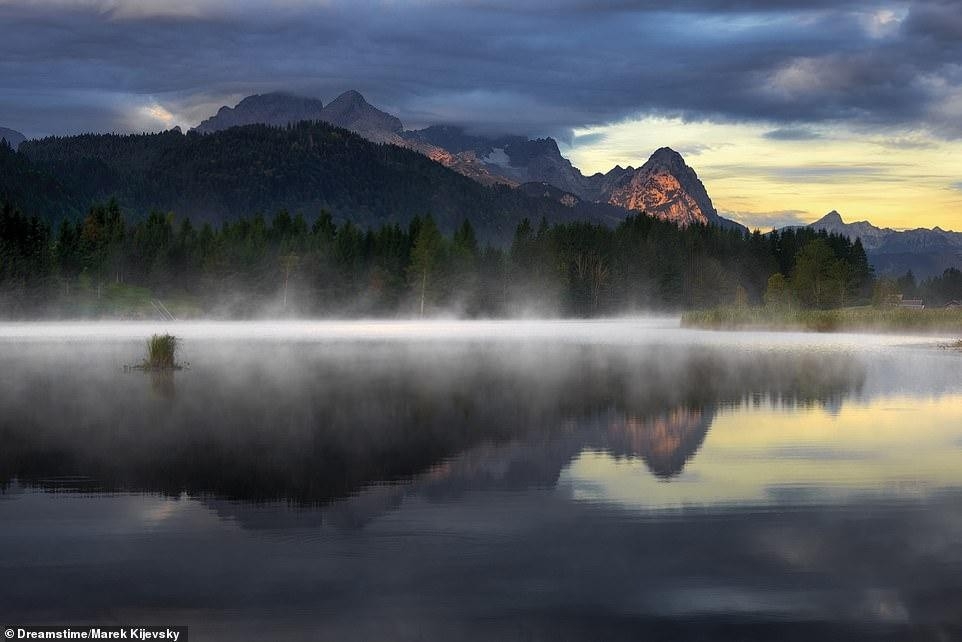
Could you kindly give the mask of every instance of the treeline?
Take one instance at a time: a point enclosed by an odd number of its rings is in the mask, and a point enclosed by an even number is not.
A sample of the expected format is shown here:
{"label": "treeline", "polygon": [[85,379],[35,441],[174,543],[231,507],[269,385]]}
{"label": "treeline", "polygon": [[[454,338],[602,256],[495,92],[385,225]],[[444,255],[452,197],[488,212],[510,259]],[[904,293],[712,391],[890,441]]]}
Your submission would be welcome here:
{"label": "treeline", "polygon": [[269,219],[259,215],[214,226],[155,212],[140,220],[127,220],[116,201],[91,208],[81,221],[63,221],[56,229],[5,204],[0,212],[0,301],[4,316],[61,315],[155,315],[152,300],[158,299],[178,315],[218,314],[242,317],[261,314],[334,316],[435,314],[448,312],[472,316],[508,316],[527,314],[593,316],[649,309],[675,310],[770,301],[822,308],[870,301],[873,277],[860,242],[804,228],[765,235],[696,225],[685,228],[645,215],[630,215],[615,227],[585,222],[517,224],[510,246],[481,244],[471,223],[465,219],[452,234],[443,234],[432,216],[415,217],[406,225],[390,224],[364,229],[350,222],[337,224],[330,212],[323,211],[313,221],[281,211]]}
{"label": "treeline", "polygon": [[875,301],[882,306],[888,301],[892,301],[892,297],[900,295],[906,299],[922,300],[928,307],[941,307],[954,303],[962,305],[962,271],[955,268],[947,268],[942,275],[932,277],[919,281],[911,271],[896,279],[886,278],[878,280],[875,287]]}

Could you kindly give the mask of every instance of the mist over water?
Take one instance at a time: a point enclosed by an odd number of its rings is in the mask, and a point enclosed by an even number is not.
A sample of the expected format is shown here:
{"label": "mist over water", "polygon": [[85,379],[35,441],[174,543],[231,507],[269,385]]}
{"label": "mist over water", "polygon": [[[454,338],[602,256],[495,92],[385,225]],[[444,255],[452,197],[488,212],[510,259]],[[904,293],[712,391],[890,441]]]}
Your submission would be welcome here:
{"label": "mist over water", "polygon": [[[590,321],[392,321],[237,323],[0,324],[0,595],[0,621],[143,620],[187,623],[200,639],[377,639],[897,639],[954,639],[962,626],[962,355],[938,347],[949,338],[777,333],[720,333],[679,329],[677,318]],[[169,373],[124,372],[143,355],[144,339],[156,331],[180,336],[185,370]]]}

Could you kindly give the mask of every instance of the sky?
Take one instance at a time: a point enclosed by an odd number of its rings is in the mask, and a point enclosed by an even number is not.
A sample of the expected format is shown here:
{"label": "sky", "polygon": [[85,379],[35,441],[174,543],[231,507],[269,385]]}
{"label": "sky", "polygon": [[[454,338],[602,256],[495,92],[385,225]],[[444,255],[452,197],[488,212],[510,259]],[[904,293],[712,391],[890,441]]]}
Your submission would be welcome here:
{"label": "sky", "polygon": [[156,131],[179,125],[185,128],[252,93],[287,91],[330,100],[345,89],[359,89],[371,103],[400,117],[409,129],[436,123],[461,124],[477,132],[555,136],[567,156],[586,173],[643,163],[654,149],[667,145],[679,150],[704,181],[718,211],[754,227],[811,221],[836,208],[845,218],[898,228],[933,227],[962,230],[962,3],[958,0],[881,1],[841,0],[419,0],[0,0],[0,124],[32,136],[99,131]]}

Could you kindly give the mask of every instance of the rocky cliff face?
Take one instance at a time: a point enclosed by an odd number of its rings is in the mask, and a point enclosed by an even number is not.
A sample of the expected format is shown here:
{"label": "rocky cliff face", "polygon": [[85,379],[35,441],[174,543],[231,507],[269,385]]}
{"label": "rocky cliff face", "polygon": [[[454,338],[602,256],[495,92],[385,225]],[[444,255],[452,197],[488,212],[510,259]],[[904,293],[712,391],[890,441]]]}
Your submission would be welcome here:
{"label": "rocky cliff face", "polygon": [[405,145],[422,152],[447,166],[484,183],[502,183],[514,186],[527,183],[548,183],[568,193],[581,195],[585,188],[585,177],[561,154],[556,142],[551,138],[533,139],[511,135],[492,137],[468,134],[462,128],[450,126],[432,126],[424,129],[404,132]]}
{"label": "rocky cliff face", "polygon": [[570,161],[562,156],[555,140],[550,138],[530,140],[525,139],[512,143],[504,148],[504,154],[508,160],[508,167],[514,168],[520,183],[530,182],[547,183],[567,192],[581,196],[585,193],[587,187],[585,178],[580,171],[572,165]]}
{"label": "rocky cliff face", "polygon": [[665,146],[655,151],[646,163],[637,169],[616,167],[606,174],[595,174],[589,180],[592,200],[599,200],[631,210],[641,211],[684,227],[693,224],[711,224],[746,229],[741,225],[719,216],[703,184],[692,168],[687,165],[679,153]]}
{"label": "rocky cliff face", "polygon": [[673,221],[682,226],[716,222],[717,214],[703,185],[695,173],[684,161],[680,154],[669,148],[661,148],[655,152],[645,164],[633,171],[627,170],[606,186],[610,191],[601,193],[601,197],[608,202],[630,210],[645,211],[660,218]]}
{"label": "rocky cliff face", "polygon": [[718,216],[704,186],[695,173],[678,153],[668,147],[657,150],[645,164],[638,169],[617,167],[606,173],[586,177],[562,155],[556,142],[550,138],[531,140],[521,137],[488,138],[468,135],[456,127],[432,127],[424,130],[404,133],[407,145],[464,174],[485,183],[502,182],[513,185],[549,185],[559,189],[561,194],[573,195],[581,200],[611,204],[629,210],[642,211],[680,225],[701,224],[737,225]]}
{"label": "rocky cliff face", "polygon": [[8,128],[0,127],[0,139],[6,140],[9,145],[15,150],[19,147],[20,144],[27,138],[19,132]]}
{"label": "rocky cliff face", "polygon": [[492,172],[487,163],[484,162],[474,148],[458,149],[457,146],[453,149],[436,144],[426,138],[417,136],[418,132],[403,132],[393,140],[389,142],[414,150],[459,173],[485,185],[505,184],[513,187],[518,185],[517,181],[498,172]]}

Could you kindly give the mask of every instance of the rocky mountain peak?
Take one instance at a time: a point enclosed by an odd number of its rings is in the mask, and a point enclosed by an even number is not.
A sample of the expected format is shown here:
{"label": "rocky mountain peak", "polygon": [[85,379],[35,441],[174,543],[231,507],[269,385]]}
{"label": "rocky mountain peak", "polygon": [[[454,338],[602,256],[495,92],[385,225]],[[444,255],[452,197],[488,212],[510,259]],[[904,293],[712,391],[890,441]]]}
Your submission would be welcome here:
{"label": "rocky mountain peak", "polygon": [[[355,132],[372,141],[408,147],[483,184],[539,185],[536,189],[543,194],[545,184],[558,189],[559,198],[575,198],[648,213],[683,226],[693,224],[715,224],[743,229],[740,225],[719,217],[703,185],[679,152],[667,147],[658,148],[643,166],[637,168],[616,166],[604,174],[598,173],[587,177],[562,154],[556,140],[550,137],[533,139],[515,135],[492,136],[469,133],[459,126],[434,126],[414,131],[405,131],[399,119],[374,107],[356,90],[348,90],[322,108],[319,101],[281,94],[271,94],[247,97],[234,108],[225,107],[198,127],[198,131],[214,131],[218,128],[253,122],[281,124],[298,120],[320,120]],[[294,101],[311,101],[301,105]]]}
{"label": "rocky mountain peak", "polygon": [[722,223],[704,186],[692,168],[687,165],[681,155],[671,148],[664,147],[655,151],[644,165],[633,171],[626,171],[604,188],[601,195],[607,202],[631,210],[644,211],[651,215],[685,226],[692,224]]}
{"label": "rocky mountain peak", "polygon": [[662,167],[674,171],[679,171],[688,167],[681,154],[669,147],[662,147],[654,151],[645,165]]}
{"label": "rocky mountain peak", "polygon": [[235,107],[221,107],[216,114],[196,127],[195,131],[207,133],[241,125],[260,124],[279,126],[306,120],[327,122],[336,126],[352,130],[363,136],[379,142],[392,142],[403,128],[399,119],[370,105],[360,93],[353,89],[343,93],[325,107],[318,99],[278,92],[248,96],[240,101]]}
{"label": "rocky mountain peak", "polygon": [[813,226],[824,225],[843,225],[845,224],[840,214],[835,210],[833,210],[811,225]]}
{"label": "rocky mountain peak", "polygon": [[394,141],[395,137],[403,130],[403,124],[399,119],[374,107],[358,92],[354,90],[348,90],[337,97],[322,112],[321,119],[334,125],[355,131],[365,137],[380,142]]}
{"label": "rocky mountain peak", "polygon": [[354,90],[349,90],[342,93],[326,106],[325,112],[328,117],[339,118],[347,118],[354,114],[361,114],[368,110],[378,111],[366,101],[366,99],[358,92]]}
{"label": "rocky mountain peak", "polygon": [[807,227],[846,236],[852,239],[860,238],[865,249],[874,249],[880,246],[886,237],[893,230],[879,228],[867,221],[859,221],[851,223],[846,223],[837,211],[833,210]]}

